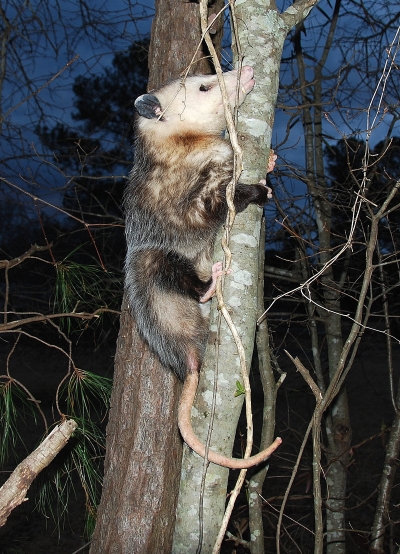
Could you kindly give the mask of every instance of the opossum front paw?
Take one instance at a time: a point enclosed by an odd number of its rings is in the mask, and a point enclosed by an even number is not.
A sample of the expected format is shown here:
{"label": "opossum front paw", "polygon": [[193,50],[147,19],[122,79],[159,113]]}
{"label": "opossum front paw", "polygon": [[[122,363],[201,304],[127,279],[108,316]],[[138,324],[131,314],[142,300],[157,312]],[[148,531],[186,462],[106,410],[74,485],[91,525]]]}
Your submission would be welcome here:
{"label": "opossum front paw", "polygon": [[266,181],[265,179],[261,179],[259,182],[260,185],[264,186],[267,190],[267,198],[270,199],[272,198],[272,192],[273,192],[271,188],[266,185]]}
{"label": "opossum front paw", "polygon": [[[211,284],[209,288],[205,293],[199,300],[202,303],[204,303],[211,299],[214,295],[216,290],[217,277],[224,275],[223,265],[222,262],[218,262],[212,265],[212,269],[211,280]],[[226,273],[231,273],[228,269]]]}
{"label": "opossum front paw", "polygon": [[275,163],[277,159],[277,155],[275,154],[274,150],[271,149],[270,151],[269,158],[267,166],[267,173],[268,173],[273,171],[275,167]]}

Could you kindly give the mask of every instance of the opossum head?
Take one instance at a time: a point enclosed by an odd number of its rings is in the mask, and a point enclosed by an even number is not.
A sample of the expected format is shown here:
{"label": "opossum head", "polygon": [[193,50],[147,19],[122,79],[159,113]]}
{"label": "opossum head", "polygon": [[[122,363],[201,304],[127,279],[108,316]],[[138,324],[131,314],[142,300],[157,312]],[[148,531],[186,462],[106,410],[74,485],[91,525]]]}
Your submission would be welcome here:
{"label": "opossum head", "polygon": [[[146,134],[154,132],[160,137],[177,133],[194,132],[219,135],[224,129],[226,125],[221,92],[216,75],[194,75],[187,78],[183,81],[179,80],[170,82],[161,88],[141,96],[136,100],[135,105],[140,117],[138,122],[139,130]],[[239,72],[236,70],[224,73],[224,79],[230,104],[233,108],[235,104],[238,90],[238,106],[242,103],[254,86],[253,69],[249,66],[244,66],[240,73],[240,80],[238,84]]]}

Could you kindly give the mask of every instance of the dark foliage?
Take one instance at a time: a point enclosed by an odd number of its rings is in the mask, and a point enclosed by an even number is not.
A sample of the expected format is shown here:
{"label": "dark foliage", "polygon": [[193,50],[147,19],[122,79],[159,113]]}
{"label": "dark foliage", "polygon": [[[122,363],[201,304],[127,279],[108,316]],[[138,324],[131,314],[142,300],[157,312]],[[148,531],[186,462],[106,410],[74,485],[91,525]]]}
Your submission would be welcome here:
{"label": "dark foliage", "polygon": [[[103,307],[119,310],[122,296],[122,266],[125,254],[125,246],[121,205],[126,176],[132,165],[134,99],[146,90],[147,76],[147,41],[130,45],[129,50],[115,54],[111,67],[93,77],[79,76],[73,85],[75,110],[73,117],[78,126],[70,126],[60,122],[51,127],[44,125],[35,129],[43,145],[54,157],[66,183],[63,199],[63,207],[82,222],[62,216],[49,217],[46,213],[34,214],[24,212],[21,205],[16,205],[16,210],[4,209],[2,231],[0,235],[0,248],[5,258],[11,259],[24,253],[35,243],[42,245],[47,242],[51,247],[9,271],[8,309],[15,312],[31,310],[40,313],[67,310],[90,311]],[[66,287],[62,295],[71,294],[67,304],[57,305],[60,277]],[[4,271],[2,272],[0,286],[5,291]],[[81,326],[81,322],[72,320],[72,327]]]}
{"label": "dark foliage", "polygon": [[125,178],[132,164],[134,100],[145,91],[148,77],[147,62],[148,41],[132,44],[127,51],[116,54],[112,63],[112,67],[93,77],[81,76],[77,77],[73,86],[75,96],[74,105],[76,109],[72,116],[75,121],[83,123],[72,129],[62,122],[49,129],[46,125],[37,128],[37,132],[44,146],[53,152],[60,166],[70,178],[64,197],[64,207],[88,223],[110,223],[116,220],[121,221],[121,201]]}
{"label": "dark foliage", "polygon": [[[395,183],[400,177],[400,137],[393,137],[393,139],[380,142],[369,152],[368,165],[364,167],[363,162],[365,155],[366,146],[365,142],[357,139],[339,140],[337,144],[325,149],[325,153],[329,173],[332,178],[330,188],[333,206],[333,234],[341,240],[351,220],[351,208],[354,203],[354,194],[363,194],[371,202],[364,206],[362,217],[364,225],[368,225],[369,210],[374,211],[374,206],[380,206]],[[389,220],[382,221],[382,228],[379,232],[382,250],[389,250],[397,247],[393,242],[393,231],[397,229],[400,223],[400,210],[393,210]],[[395,205],[399,199],[395,197],[391,205]]]}

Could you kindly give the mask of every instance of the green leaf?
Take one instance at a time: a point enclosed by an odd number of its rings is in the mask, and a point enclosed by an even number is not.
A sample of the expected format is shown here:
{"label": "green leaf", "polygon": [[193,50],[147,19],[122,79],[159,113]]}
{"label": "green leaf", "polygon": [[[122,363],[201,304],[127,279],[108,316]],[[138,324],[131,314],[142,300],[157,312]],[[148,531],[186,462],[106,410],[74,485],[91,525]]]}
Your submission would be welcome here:
{"label": "green leaf", "polygon": [[245,390],[241,382],[240,381],[236,381],[236,390],[234,396],[237,397],[245,394]]}

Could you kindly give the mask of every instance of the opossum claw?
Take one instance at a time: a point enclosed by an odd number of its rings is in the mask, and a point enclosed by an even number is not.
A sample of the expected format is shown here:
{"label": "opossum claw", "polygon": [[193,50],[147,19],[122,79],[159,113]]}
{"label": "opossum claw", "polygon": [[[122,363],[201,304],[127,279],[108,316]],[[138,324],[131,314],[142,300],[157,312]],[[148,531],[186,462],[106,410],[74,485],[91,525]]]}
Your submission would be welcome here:
{"label": "opossum claw", "polygon": [[[193,430],[191,423],[191,411],[198,384],[198,371],[192,371],[187,374],[184,384],[180,400],[178,411],[178,423],[181,434],[186,444],[201,457],[205,458],[206,454],[205,445],[198,439]],[[276,449],[281,445],[282,439],[278,437],[269,447],[256,455],[245,459],[233,458],[228,457],[209,449],[207,455],[207,459],[214,464],[233,469],[246,469],[266,461]]]}

